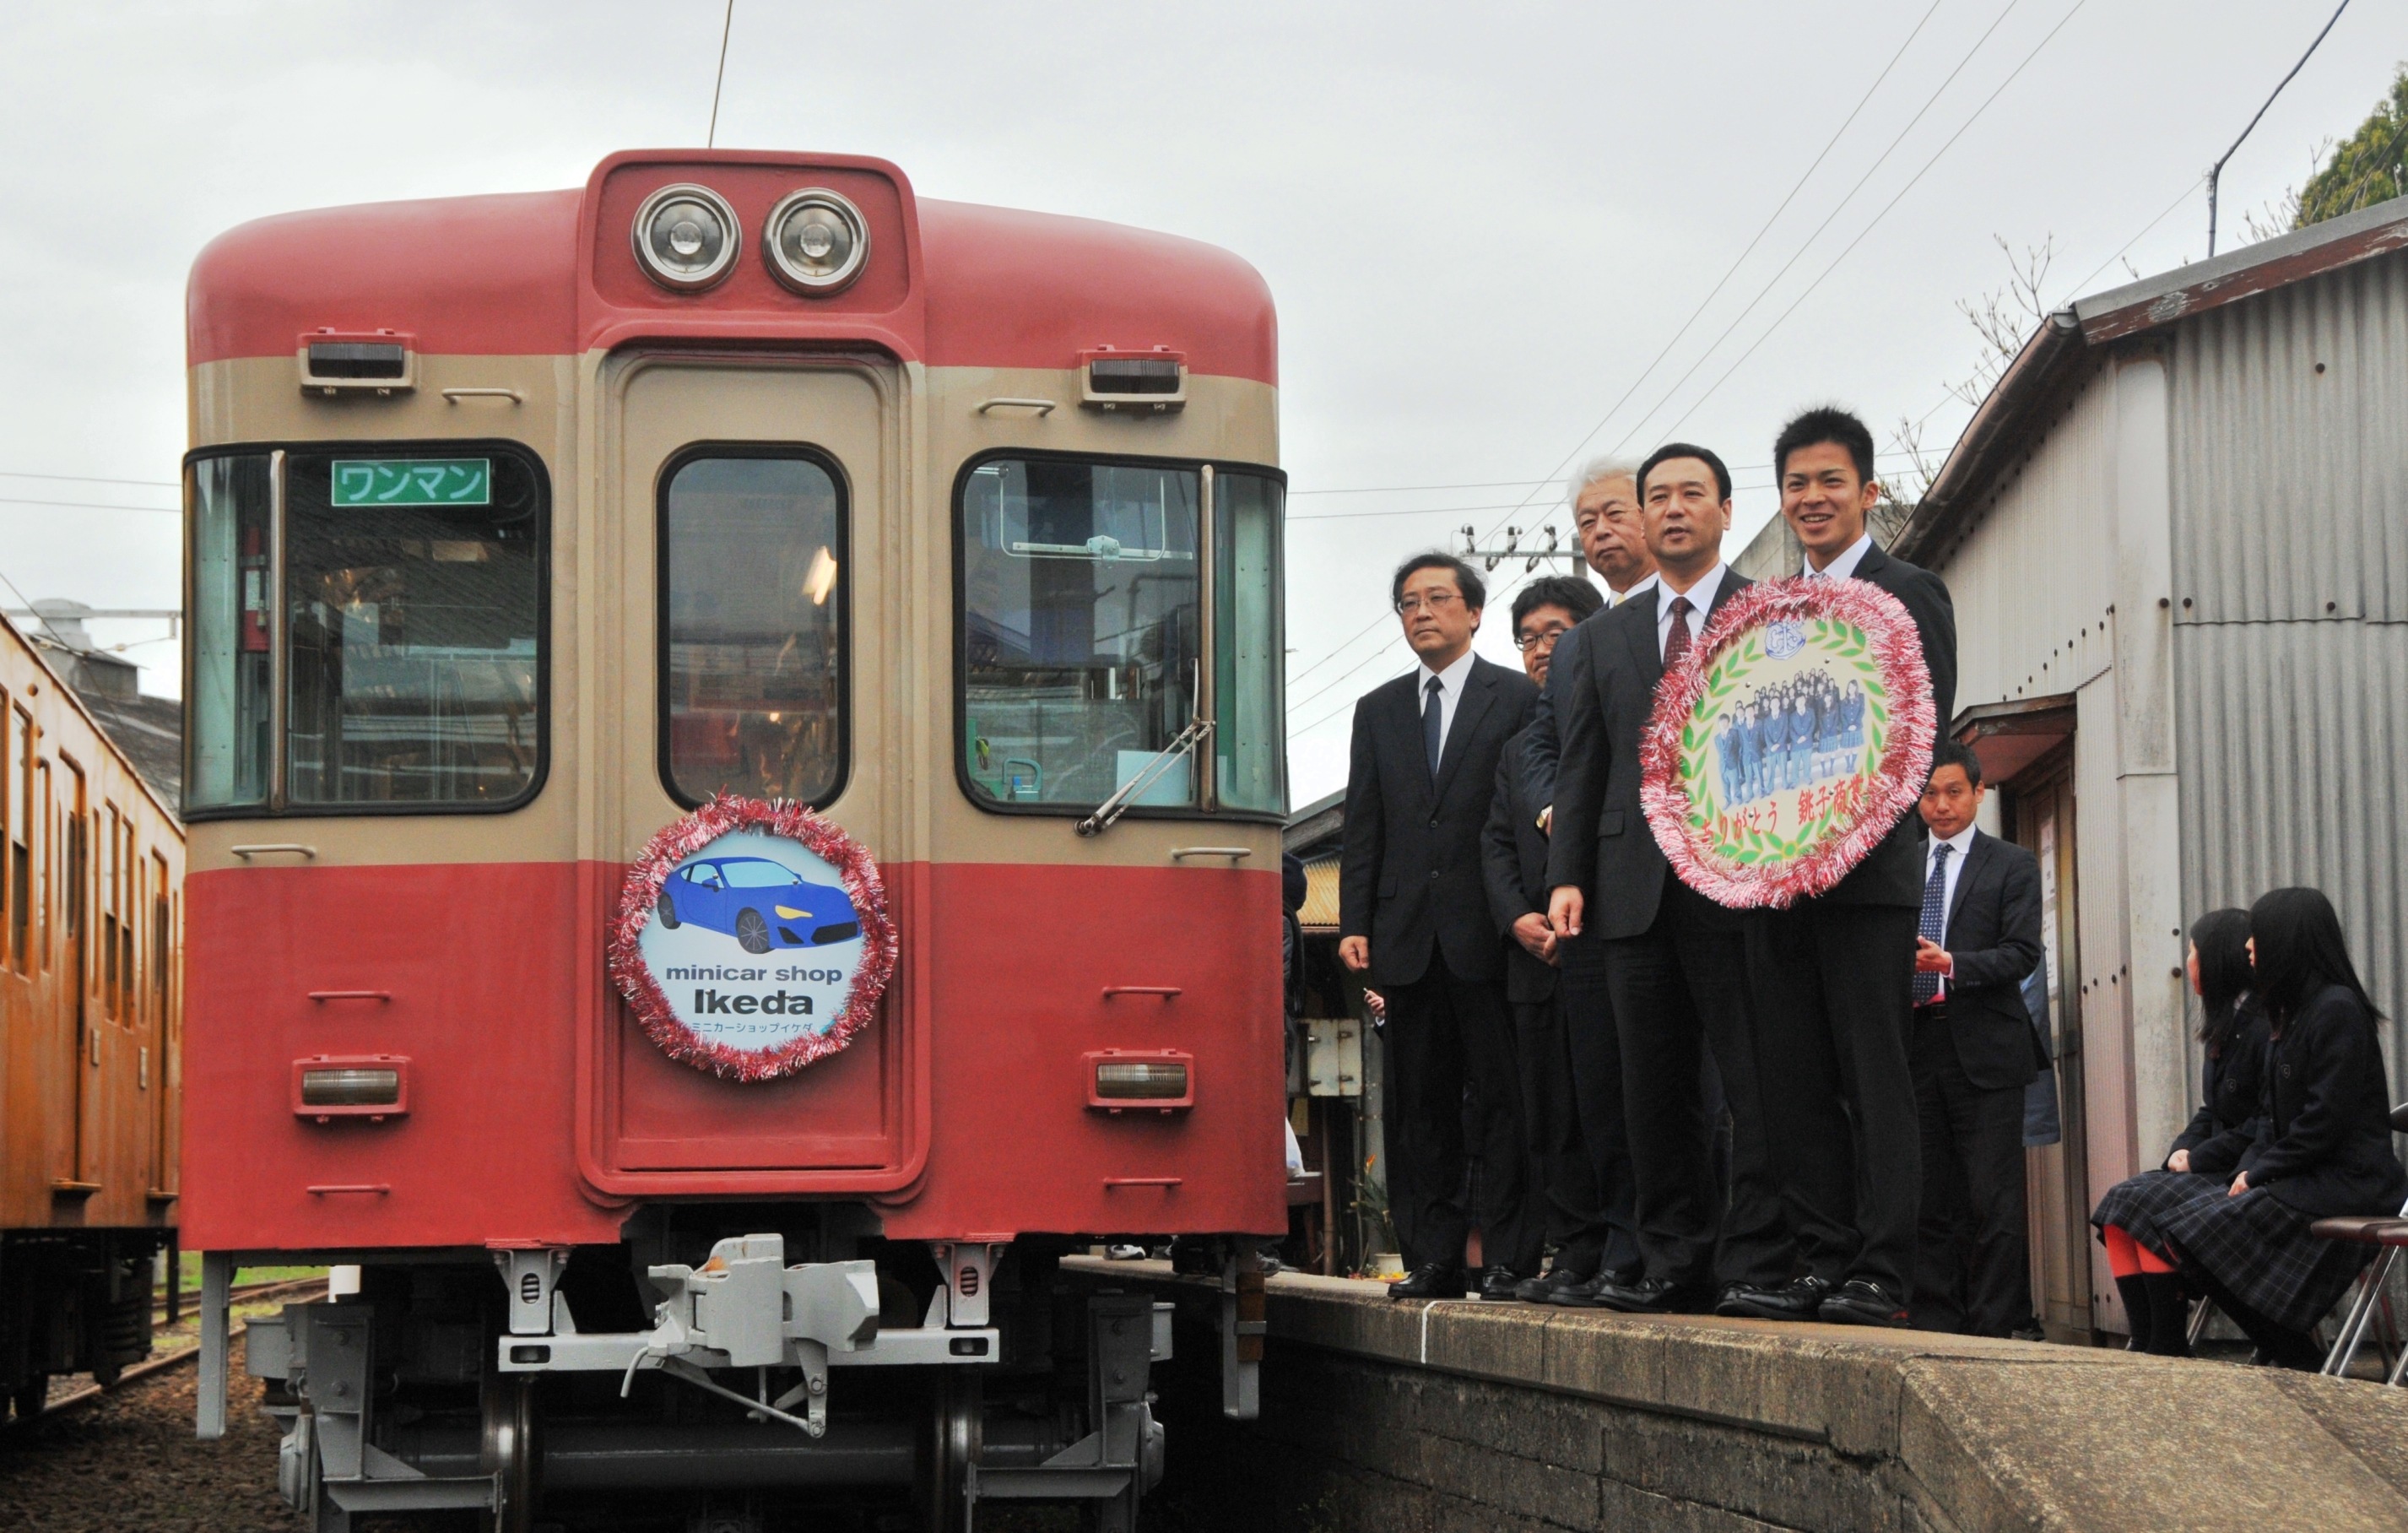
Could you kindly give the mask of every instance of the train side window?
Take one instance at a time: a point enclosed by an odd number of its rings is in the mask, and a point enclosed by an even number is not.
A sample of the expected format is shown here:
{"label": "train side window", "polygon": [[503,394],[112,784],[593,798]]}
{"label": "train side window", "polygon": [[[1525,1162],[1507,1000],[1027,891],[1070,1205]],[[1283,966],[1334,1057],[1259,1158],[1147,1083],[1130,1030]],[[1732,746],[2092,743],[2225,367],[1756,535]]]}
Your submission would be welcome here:
{"label": "train side window", "polygon": [[[996,805],[1094,806],[1152,766],[1194,718],[1198,629],[1198,473],[1197,469],[1031,457],[986,460],[964,475],[960,490],[962,764],[966,784],[981,801]],[[1198,802],[1193,757],[1171,764],[1133,799],[1140,807],[1183,808]]]}
{"label": "train side window", "polygon": [[843,485],[828,463],[798,452],[722,448],[690,452],[663,475],[660,511],[662,773],[669,793],[689,806],[724,792],[823,805],[836,797],[846,774],[846,502]]}
{"label": "train side window", "polygon": [[190,467],[191,738],[184,781],[187,810],[265,806],[271,764],[271,556],[270,546],[271,458],[265,452],[197,460]]}
{"label": "train side window", "polygon": [[542,775],[547,493],[540,465],[523,450],[505,443],[448,441],[200,457],[191,464],[193,734],[186,780],[186,811],[333,813],[510,809],[533,794]]}
{"label": "train side window", "polygon": [[1216,473],[1213,491],[1215,700],[1216,797],[1229,810],[1285,813],[1282,540],[1284,485],[1268,475],[1225,470]]}

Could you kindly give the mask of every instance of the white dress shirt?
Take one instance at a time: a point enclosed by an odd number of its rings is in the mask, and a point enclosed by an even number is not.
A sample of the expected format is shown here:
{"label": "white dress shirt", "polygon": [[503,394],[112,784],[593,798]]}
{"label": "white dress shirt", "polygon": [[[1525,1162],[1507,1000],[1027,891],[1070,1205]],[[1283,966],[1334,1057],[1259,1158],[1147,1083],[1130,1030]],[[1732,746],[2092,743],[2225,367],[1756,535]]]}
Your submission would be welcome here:
{"label": "white dress shirt", "polygon": [[[1954,895],[1976,833],[1977,826],[1969,824],[1962,832],[1943,841],[1928,838],[1925,880],[1927,888],[1939,846],[1945,845],[1952,849],[1944,870],[1942,895],[1942,934],[1940,945],[1946,947],[1946,924],[1954,904]],[[1949,975],[1942,974],[1937,998],[1945,999],[1949,990]]]}
{"label": "white dress shirt", "polygon": [[1708,614],[1727,567],[1726,564],[1718,563],[1685,592],[1675,593],[1661,581],[1660,576],[1651,577],[1659,588],[1657,622],[1660,658],[1669,643],[1672,620],[1671,605],[1676,595],[1684,596],[1691,604],[1687,623],[1693,645],[1701,636]]}
{"label": "white dress shirt", "polygon": [[1823,569],[1816,570],[1810,556],[1802,560],[1802,572],[1807,578],[1852,579],[1859,563],[1872,546],[1871,534],[1868,530]]}
{"label": "white dress shirt", "polygon": [[1433,672],[1426,664],[1418,667],[1416,675],[1415,711],[1417,718],[1426,707],[1428,683],[1434,676],[1440,684],[1440,755],[1442,761],[1445,742],[1466,685],[1475,656],[1468,648],[1466,652],[1442,671]]}

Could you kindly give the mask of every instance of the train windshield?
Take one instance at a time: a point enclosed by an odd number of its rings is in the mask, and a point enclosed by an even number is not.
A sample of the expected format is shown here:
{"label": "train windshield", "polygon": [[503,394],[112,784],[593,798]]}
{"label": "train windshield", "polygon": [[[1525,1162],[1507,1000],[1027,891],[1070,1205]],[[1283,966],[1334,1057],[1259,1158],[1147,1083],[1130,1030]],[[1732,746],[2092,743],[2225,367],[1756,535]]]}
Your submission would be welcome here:
{"label": "train windshield", "polygon": [[539,469],[515,449],[445,445],[242,454],[197,461],[193,492],[194,733],[187,810],[351,812],[383,809],[506,808],[523,799],[538,777],[544,508]]}
{"label": "train windshield", "polygon": [[[1201,659],[1200,471],[1191,467],[1032,458],[987,460],[966,476],[961,494],[963,766],[972,793],[996,805],[1096,806],[1152,768],[1197,716]],[[1221,724],[1216,782],[1221,802],[1238,809],[1283,809],[1277,622],[1279,484],[1264,475],[1223,475],[1214,541],[1216,655],[1211,663]],[[1140,808],[1196,808],[1202,800],[1196,756],[1177,757],[1130,800]]]}

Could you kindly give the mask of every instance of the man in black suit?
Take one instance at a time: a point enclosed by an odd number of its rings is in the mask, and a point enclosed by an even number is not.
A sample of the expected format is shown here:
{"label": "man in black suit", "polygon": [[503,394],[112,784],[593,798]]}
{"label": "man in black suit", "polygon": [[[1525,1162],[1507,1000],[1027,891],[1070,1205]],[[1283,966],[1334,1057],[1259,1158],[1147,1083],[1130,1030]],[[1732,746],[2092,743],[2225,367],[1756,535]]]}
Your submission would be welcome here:
{"label": "man in black suit", "polygon": [[[1784,1176],[1786,1200],[1806,1272],[1791,1283],[1727,1296],[1722,1313],[1894,1326],[1907,1325],[1920,1189],[1919,1123],[1906,1050],[1916,922],[1923,886],[1918,820],[1904,812],[1885,838],[1828,894],[1761,914],[1749,927],[1749,979],[1768,1125]],[[1883,552],[1866,530],[1867,514],[1879,496],[1870,433],[1853,414],[1818,407],[1784,425],[1774,444],[1783,515],[1803,546],[1806,578],[1864,580],[1897,597],[1914,620],[1929,676],[1935,716],[1943,727],[1951,715],[1956,671],[1954,606],[1937,576]]]}
{"label": "man in black suit", "polygon": [[[1603,1265],[1625,1266],[1637,1257],[1629,1228],[1610,1226],[1601,1212],[1595,1168],[1581,1135],[1565,1011],[1568,979],[1558,983],[1562,954],[1546,917],[1548,841],[1531,795],[1526,751],[1541,725],[1535,722],[1509,740],[1499,757],[1495,795],[1482,844],[1490,909],[1506,938],[1507,997],[1514,1017],[1524,1127],[1528,1136],[1533,1194],[1555,1252],[1549,1270],[1523,1281],[1511,1296],[1534,1302],[1590,1280]],[[1578,577],[1552,576],[1525,584],[1512,604],[1514,638],[1529,679],[1544,689],[1554,652],[1561,638],[1603,605],[1594,584]]]}
{"label": "man in black suit", "polygon": [[2031,1323],[2023,1129],[2026,1091],[2043,1063],[2021,987],[2042,959],[2042,897],[2038,863],[2030,852],[1974,828],[1983,790],[1979,760],[1964,745],[1950,740],[1940,745],[1918,810],[1929,835],[1925,844],[1926,880],[1915,956],[1914,1030],[1909,1052],[1920,1114],[1923,1181],[1912,1311],[1916,1328],[2004,1337]]}
{"label": "man in black suit", "polygon": [[1467,1075],[1477,1091],[1487,1128],[1479,1180],[1485,1286],[1510,1290],[1537,1268],[1544,1226],[1529,1214],[1512,1024],[1502,989],[1504,949],[1487,903],[1480,847],[1503,744],[1526,724],[1538,690],[1526,677],[1476,657],[1470,649],[1486,595],[1479,575],[1460,559],[1433,552],[1405,561],[1391,585],[1406,639],[1422,662],[1413,672],[1367,693],[1354,710],[1341,860],[1340,955],[1385,997],[1385,1125],[1390,1207],[1410,1271],[1389,1290],[1398,1298],[1461,1297],[1469,1222],[1459,1196],[1465,1174],[1463,1095]]}
{"label": "man in black suit", "polygon": [[[1641,811],[1639,750],[1661,679],[1697,641],[1716,605],[1747,582],[1723,565],[1720,547],[1730,519],[1730,477],[1720,458],[1703,448],[1674,442],[1651,454],[1639,474],[1643,530],[1658,573],[1626,602],[1577,627],[1554,661],[1563,671],[1563,747],[1549,853],[1550,924],[1560,940],[1590,935],[1601,941],[1618,1042],[1642,1268],[1636,1277],[1610,1272],[1553,1300],[1643,1312],[1704,1309],[1714,1300],[1713,1281],[1777,1282],[1789,1268],[1788,1250],[1765,1165],[1743,981],[1745,916],[1715,905],[1674,878]],[[1734,1113],[1731,1208],[1726,1221],[1713,1168],[1702,1067],[1711,1046]]]}

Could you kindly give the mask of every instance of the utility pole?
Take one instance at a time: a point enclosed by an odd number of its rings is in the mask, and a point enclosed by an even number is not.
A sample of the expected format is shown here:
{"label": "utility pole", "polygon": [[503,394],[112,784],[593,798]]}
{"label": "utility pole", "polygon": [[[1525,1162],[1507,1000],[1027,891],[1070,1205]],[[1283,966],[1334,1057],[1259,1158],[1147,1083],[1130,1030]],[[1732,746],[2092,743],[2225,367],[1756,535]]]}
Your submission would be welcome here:
{"label": "utility pole", "polygon": [[2282,92],[2305,64],[2347,7],[2350,0],[2342,0],[2335,11],[2291,69],[2277,85],[2229,148],[2214,162],[2207,175],[2209,213],[2207,257],[2212,259],[2216,251],[2218,188],[2221,169],[2243,143]]}

